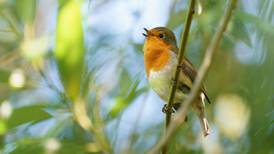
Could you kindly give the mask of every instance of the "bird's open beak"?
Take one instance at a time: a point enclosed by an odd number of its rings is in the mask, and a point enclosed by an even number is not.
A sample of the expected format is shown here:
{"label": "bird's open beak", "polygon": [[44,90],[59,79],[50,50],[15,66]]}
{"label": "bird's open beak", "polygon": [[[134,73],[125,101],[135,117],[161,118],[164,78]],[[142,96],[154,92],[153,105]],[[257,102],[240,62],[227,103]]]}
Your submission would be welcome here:
{"label": "bird's open beak", "polygon": [[149,33],[149,30],[145,28],[144,29],[146,33],[141,33],[146,37],[147,37]]}

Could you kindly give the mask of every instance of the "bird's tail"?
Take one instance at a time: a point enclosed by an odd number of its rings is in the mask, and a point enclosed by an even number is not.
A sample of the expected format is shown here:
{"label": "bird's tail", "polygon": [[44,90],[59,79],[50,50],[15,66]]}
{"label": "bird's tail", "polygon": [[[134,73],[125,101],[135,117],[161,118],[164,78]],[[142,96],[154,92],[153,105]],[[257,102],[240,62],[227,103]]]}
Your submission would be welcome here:
{"label": "bird's tail", "polygon": [[204,136],[206,136],[210,134],[208,121],[207,120],[205,117],[201,118],[203,117],[199,117],[201,125],[203,129]]}
{"label": "bird's tail", "polygon": [[202,127],[204,136],[206,136],[210,134],[209,128],[209,124],[206,118],[205,113],[205,106],[203,98],[200,99],[194,103],[194,106],[193,106],[196,111],[197,111],[198,117],[200,121],[201,127]]}

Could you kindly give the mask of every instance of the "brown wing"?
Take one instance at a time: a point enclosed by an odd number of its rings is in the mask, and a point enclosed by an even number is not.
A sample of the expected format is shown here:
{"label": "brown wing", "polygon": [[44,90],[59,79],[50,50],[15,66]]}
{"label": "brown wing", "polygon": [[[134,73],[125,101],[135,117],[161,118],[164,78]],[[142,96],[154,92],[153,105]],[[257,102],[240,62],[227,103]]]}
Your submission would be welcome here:
{"label": "brown wing", "polygon": [[[190,79],[193,83],[197,75],[197,73],[194,67],[191,63],[187,58],[184,58],[181,66],[183,73],[187,75]],[[207,103],[211,103],[209,98],[206,93],[206,91],[204,85],[202,85],[201,90],[203,94],[204,94],[206,99],[209,102]]]}

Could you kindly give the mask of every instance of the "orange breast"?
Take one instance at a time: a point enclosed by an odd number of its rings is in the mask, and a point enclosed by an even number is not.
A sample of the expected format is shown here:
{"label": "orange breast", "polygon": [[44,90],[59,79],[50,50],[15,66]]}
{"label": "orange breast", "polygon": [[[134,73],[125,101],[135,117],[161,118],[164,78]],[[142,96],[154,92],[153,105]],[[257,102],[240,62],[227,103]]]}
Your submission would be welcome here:
{"label": "orange breast", "polygon": [[146,69],[147,77],[149,78],[150,72],[151,70],[155,71],[158,71],[162,69],[166,66],[169,61],[170,57],[170,54],[169,47],[162,43],[161,42],[149,39],[150,40],[146,40],[144,47],[144,60]]}

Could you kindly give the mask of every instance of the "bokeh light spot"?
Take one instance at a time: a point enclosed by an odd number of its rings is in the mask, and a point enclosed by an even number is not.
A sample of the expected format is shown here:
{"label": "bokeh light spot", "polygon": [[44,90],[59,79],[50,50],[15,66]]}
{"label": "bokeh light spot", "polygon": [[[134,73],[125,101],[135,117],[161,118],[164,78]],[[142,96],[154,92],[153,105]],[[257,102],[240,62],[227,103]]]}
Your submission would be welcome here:
{"label": "bokeh light spot", "polygon": [[220,132],[224,134],[224,135],[232,140],[237,140],[246,131],[248,124],[250,116],[250,110],[246,104],[246,102],[239,96],[235,94],[227,94],[218,97],[216,102],[215,113],[215,119],[216,123],[220,129]]}
{"label": "bokeh light spot", "polygon": [[11,105],[9,101],[5,101],[1,103],[0,108],[0,118],[3,119],[7,119],[11,116],[12,112],[12,110],[13,110]]}
{"label": "bokeh light spot", "polygon": [[51,138],[49,139],[45,142],[44,147],[47,153],[53,153],[60,149],[61,145],[59,141],[54,138]]}
{"label": "bokeh light spot", "polygon": [[10,86],[16,88],[20,88],[24,87],[25,83],[25,76],[23,70],[19,69],[14,69],[16,70],[13,70],[10,76],[9,81]]}

